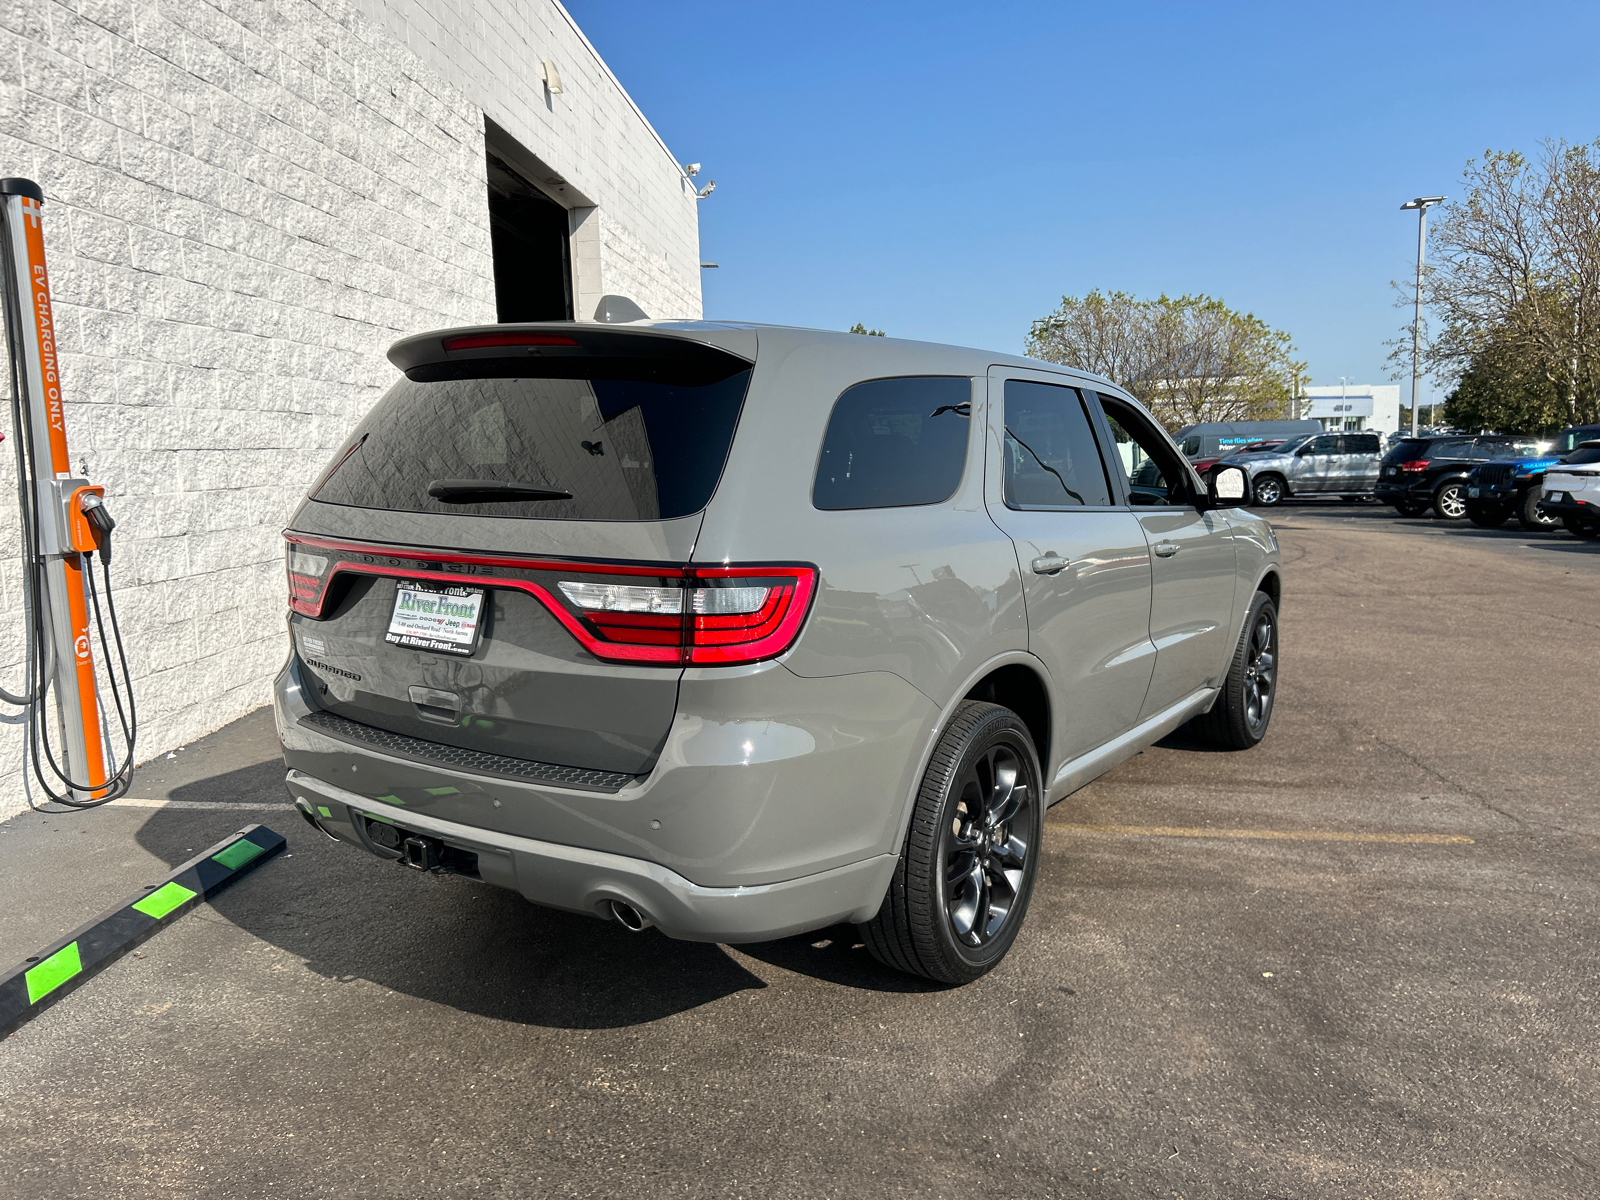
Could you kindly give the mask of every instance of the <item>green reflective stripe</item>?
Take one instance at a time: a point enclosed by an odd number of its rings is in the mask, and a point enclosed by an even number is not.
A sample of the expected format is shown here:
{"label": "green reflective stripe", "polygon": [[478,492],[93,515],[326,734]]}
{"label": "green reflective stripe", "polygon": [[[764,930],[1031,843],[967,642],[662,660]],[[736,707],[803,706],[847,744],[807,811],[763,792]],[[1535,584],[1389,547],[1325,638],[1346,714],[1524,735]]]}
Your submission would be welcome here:
{"label": "green reflective stripe", "polygon": [[459,789],[452,787],[432,787],[424,790],[430,795],[438,796],[459,794]]}
{"label": "green reflective stripe", "polygon": [[400,805],[404,805],[405,801],[394,795],[375,796],[375,799],[382,802]]}
{"label": "green reflective stripe", "polygon": [[169,882],[135,903],[131,907],[144,914],[158,920],[164,917],[190,899],[194,897],[197,893],[175,882]]}
{"label": "green reflective stripe", "polygon": [[317,811],[321,817],[330,819],[334,816],[332,812],[327,806],[318,806]]}
{"label": "green reflective stripe", "polygon": [[263,848],[247,838],[242,838],[211,858],[229,869],[236,869],[263,853]]}
{"label": "green reflective stripe", "polygon": [[35,1003],[65,982],[81,973],[82,967],[78,944],[74,941],[39,964],[27,971],[25,975],[30,1004]]}
{"label": "green reflective stripe", "polygon": [[383,815],[375,813],[366,814],[371,819],[392,825],[396,824],[393,819]]}

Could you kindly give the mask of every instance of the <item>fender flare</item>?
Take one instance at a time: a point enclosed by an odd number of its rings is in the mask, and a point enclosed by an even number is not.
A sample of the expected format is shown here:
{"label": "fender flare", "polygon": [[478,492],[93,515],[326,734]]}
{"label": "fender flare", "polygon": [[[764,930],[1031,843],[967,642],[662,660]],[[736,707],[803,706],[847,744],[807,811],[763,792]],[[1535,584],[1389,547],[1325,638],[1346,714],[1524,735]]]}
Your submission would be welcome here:
{"label": "fender flare", "polygon": [[[951,699],[941,708],[924,739],[910,787],[902,799],[901,810],[894,824],[895,838],[887,852],[898,856],[903,848],[910,819],[932,755],[955,710],[978,682],[996,669],[1011,665],[1021,665],[1034,670],[1044,683],[1052,731],[1059,727],[1053,680],[1043,661],[1028,651],[1012,649],[993,656],[974,668],[954,691]],[[1049,764],[1041,761],[1041,792],[1048,788]]]}

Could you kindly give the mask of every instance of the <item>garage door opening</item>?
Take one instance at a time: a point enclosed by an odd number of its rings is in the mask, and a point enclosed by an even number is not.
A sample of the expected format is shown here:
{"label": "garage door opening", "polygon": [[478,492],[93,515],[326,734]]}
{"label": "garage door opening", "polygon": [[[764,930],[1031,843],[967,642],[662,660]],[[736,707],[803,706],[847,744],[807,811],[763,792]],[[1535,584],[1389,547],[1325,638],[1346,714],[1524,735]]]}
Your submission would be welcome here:
{"label": "garage door opening", "polygon": [[573,318],[568,210],[548,197],[490,148],[487,157],[488,197],[498,321],[505,322],[568,320]]}

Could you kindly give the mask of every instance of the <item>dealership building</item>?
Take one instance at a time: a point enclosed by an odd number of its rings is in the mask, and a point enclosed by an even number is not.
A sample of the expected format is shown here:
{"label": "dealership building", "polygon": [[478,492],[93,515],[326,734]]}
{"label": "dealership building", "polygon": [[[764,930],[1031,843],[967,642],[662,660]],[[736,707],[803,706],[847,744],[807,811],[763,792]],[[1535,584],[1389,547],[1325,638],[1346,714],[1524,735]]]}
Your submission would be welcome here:
{"label": "dealership building", "polygon": [[1300,417],[1320,420],[1326,431],[1361,430],[1392,433],[1398,430],[1400,414],[1400,387],[1396,385],[1343,384],[1339,385],[1306,387],[1299,401]]}
{"label": "dealership building", "polygon": [[[384,352],[399,337],[429,328],[506,320],[701,316],[696,185],[566,11],[556,1],[280,0],[276,3],[138,0],[115,4],[31,0],[0,12],[0,173],[41,183],[73,466],[106,490],[118,524],[114,582],[139,705],[141,761],[168,752],[264,704],[286,650],[282,527],[317,471],[396,375]],[[0,683],[22,691],[21,580],[17,513],[0,505],[0,533],[9,557],[0,574],[12,623],[0,631]],[[21,727],[0,733],[0,817],[25,803]]]}

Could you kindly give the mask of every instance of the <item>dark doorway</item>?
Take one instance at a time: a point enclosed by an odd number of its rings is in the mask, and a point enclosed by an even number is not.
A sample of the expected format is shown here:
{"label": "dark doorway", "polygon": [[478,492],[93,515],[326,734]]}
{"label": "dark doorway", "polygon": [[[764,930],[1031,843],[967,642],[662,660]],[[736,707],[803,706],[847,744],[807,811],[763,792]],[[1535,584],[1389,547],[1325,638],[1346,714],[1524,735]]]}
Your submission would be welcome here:
{"label": "dark doorway", "polygon": [[544,194],[491,149],[487,156],[488,196],[498,320],[503,323],[573,319],[568,210]]}

